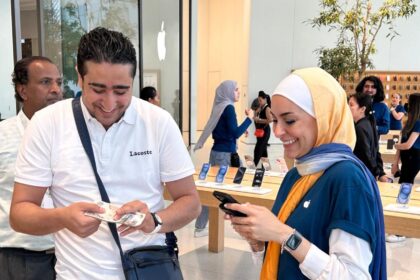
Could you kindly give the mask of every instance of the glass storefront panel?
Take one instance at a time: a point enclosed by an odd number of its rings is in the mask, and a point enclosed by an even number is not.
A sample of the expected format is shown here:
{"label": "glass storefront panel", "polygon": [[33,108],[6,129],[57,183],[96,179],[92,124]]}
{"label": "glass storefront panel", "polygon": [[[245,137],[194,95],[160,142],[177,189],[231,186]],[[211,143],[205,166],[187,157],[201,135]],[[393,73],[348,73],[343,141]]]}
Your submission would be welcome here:
{"label": "glass storefront panel", "polygon": [[152,86],[156,87],[161,97],[161,107],[169,112],[180,126],[180,49],[180,1],[168,0],[142,0],[142,35],[143,73],[143,86]]}
{"label": "glass storefront panel", "polygon": [[[139,45],[138,0],[132,0],[119,1],[111,0],[90,1],[82,0],[41,0],[41,31],[43,54],[53,60],[59,67],[63,74],[64,82],[64,93],[65,97],[72,97],[80,90],[77,86],[77,74],[75,70],[78,44],[81,36],[96,27],[100,26],[121,32],[127,36],[132,42],[139,55],[138,47]],[[139,72],[137,68],[137,73],[134,80],[133,91],[133,95],[139,96]]]}

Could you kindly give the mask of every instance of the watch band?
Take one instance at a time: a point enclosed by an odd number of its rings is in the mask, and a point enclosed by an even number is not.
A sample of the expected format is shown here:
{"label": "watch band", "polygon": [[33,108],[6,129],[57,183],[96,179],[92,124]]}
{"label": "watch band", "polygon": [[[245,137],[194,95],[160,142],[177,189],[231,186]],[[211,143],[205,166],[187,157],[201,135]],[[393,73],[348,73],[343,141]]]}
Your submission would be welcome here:
{"label": "watch band", "polygon": [[162,226],[162,220],[156,213],[152,212],[150,212],[151,215],[155,224],[155,229],[151,232],[148,234],[153,234],[158,233]]}

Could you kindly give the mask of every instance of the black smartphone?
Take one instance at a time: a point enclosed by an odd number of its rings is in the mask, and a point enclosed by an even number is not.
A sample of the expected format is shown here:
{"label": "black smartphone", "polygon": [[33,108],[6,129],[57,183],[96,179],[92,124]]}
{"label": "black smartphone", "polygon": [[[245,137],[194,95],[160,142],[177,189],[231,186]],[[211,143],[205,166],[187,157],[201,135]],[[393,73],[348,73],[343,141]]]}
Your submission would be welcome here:
{"label": "black smartphone", "polygon": [[387,148],[388,150],[392,150],[394,146],[395,142],[394,143],[394,139],[388,139],[387,142]]}
{"label": "black smartphone", "polygon": [[226,193],[218,191],[214,191],[213,194],[221,203],[219,206],[219,208],[227,214],[232,216],[243,217],[247,217],[247,215],[241,212],[225,208],[224,204],[227,203],[240,203],[230,195]]}
{"label": "black smartphone", "polygon": [[228,166],[226,165],[221,165],[216,176],[216,183],[222,184],[223,182],[228,169]]}
{"label": "black smartphone", "polygon": [[262,183],[264,175],[265,170],[263,169],[265,168],[257,168],[255,172],[254,179],[253,177],[252,187],[260,187]]}
{"label": "black smartphone", "polygon": [[407,183],[402,183],[400,187],[399,192],[397,196],[397,203],[401,205],[407,205],[410,199],[410,196],[412,189],[413,184]]}
{"label": "black smartphone", "polygon": [[199,174],[199,180],[206,180],[207,174],[211,166],[209,163],[204,163],[202,166],[201,170]]}
{"label": "black smartphone", "polygon": [[235,176],[233,180],[233,183],[236,184],[241,184],[242,181],[246,170],[246,167],[239,167]]}

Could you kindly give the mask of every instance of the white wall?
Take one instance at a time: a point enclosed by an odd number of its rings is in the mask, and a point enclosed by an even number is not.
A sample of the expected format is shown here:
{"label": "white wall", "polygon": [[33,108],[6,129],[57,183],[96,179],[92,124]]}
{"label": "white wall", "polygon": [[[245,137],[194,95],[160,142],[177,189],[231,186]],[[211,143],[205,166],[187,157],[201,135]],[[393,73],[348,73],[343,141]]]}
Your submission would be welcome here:
{"label": "white wall", "polygon": [[[259,90],[263,89],[268,93],[272,92],[280,80],[286,76],[291,70],[304,67],[317,66],[318,60],[315,50],[322,46],[331,47],[335,46],[337,35],[333,32],[328,32],[328,28],[317,29],[312,28],[306,21],[318,15],[320,10],[318,1],[297,0],[291,1],[266,0],[262,1],[252,1],[251,18],[249,73],[249,103],[256,97]],[[377,53],[371,57],[376,70],[416,71],[420,71],[420,11],[415,14],[407,19],[401,19],[397,21],[395,27],[400,36],[395,37],[391,43],[386,36],[386,26],[379,34],[376,41]],[[420,0],[416,0],[417,9],[420,10]],[[379,4],[383,0],[375,0]]]}
{"label": "white wall", "polygon": [[[252,1],[251,15],[248,86],[248,105],[257,96],[259,90],[263,90],[270,95],[278,83],[294,69],[306,67],[317,66],[318,60],[315,50],[323,46],[329,47],[335,46],[337,37],[335,32],[328,32],[327,28],[318,29],[305,22],[319,14],[319,0],[295,0],[291,1],[266,0],[262,1]],[[395,37],[391,42],[386,38],[387,30],[385,26],[376,39],[377,53],[371,57],[376,70],[416,71],[420,71],[420,11],[415,14],[407,19],[401,19],[397,21],[395,27],[400,36]],[[416,0],[417,10],[420,10],[420,3]],[[251,137],[245,141],[251,142],[256,140]],[[271,142],[278,142],[275,138],[271,136]],[[375,0],[378,5],[382,0]]]}
{"label": "white wall", "polygon": [[11,75],[13,71],[14,62],[13,43],[12,23],[11,12],[11,1],[0,1],[0,17],[2,20],[2,24],[0,24],[0,40],[1,44],[0,55],[0,60],[1,64],[0,71],[0,111],[2,119],[10,117],[16,115],[16,103],[14,97],[14,90],[12,86]]}

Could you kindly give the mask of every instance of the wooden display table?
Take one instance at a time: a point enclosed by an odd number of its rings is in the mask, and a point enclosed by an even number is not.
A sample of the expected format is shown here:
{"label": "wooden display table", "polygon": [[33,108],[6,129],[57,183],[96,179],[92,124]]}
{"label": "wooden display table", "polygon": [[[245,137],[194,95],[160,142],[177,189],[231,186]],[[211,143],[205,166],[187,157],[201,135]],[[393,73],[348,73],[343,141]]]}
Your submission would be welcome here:
{"label": "wooden display table", "polygon": [[[224,213],[217,206],[221,203],[211,195],[214,190],[209,188],[197,187],[202,205],[209,207],[209,251],[214,252],[219,252],[224,250]],[[420,238],[420,215],[408,214],[388,211],[384,211],[385,225],[386,232],[390,234],[396,234],[409,237]],[[258,195],[249,193],[230,191],[223,191],[235,197],[239,202],[243,203],[248,202],[257,205],[264,206],[271,209],[283,178],[267,176],[263,181],[263,187],[272,189],[272,192],[262,195]],[[395,203],[399,188],[397,183],[387,183],[377,182],[380,190],[383,206]],[[412,196],[409,205],[420,206],[420,193],[415,191],[413,186]],[[230,168],[225,179],[225,183],[231,183],[236,172],[236,168]],[[212,167],[208,176],[207,181],[214,181],[217,172],[217,168]],[[245,174],[242,185],[251,185],[253,176],[249,174]],[[165,190],[165,199],[172,200],[168,193]]]}

